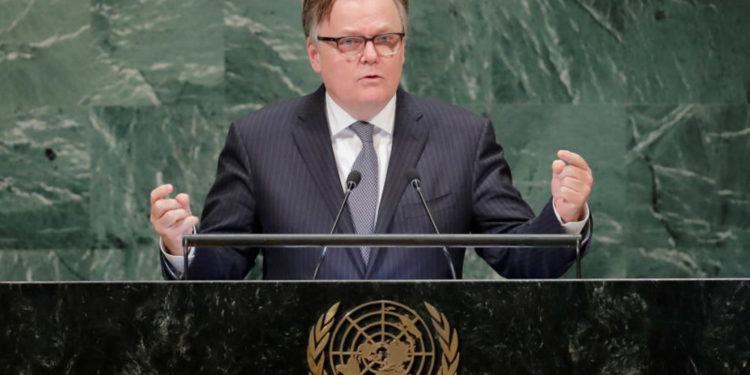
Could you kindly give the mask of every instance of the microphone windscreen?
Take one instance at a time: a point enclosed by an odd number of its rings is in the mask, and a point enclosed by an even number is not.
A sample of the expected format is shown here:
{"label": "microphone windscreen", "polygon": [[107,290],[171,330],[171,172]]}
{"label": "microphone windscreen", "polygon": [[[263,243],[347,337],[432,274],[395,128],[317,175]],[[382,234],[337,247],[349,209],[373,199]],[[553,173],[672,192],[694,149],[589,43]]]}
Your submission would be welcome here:
{"label": "microphone windscreen", "polygon": [[421,182],[419,175],[416,169],[412,168],[413,169],[409,169],[406,173],[406,177],[409,184],[413,183],[416,179],[417,182]]}
{"label": "microphone windscreen", "polygon": [[361,179],[361,175],[360,171],[352,170],[347,177],[346,184],[348,185],[353,183],[353,187],[355,187],[360,183]]}

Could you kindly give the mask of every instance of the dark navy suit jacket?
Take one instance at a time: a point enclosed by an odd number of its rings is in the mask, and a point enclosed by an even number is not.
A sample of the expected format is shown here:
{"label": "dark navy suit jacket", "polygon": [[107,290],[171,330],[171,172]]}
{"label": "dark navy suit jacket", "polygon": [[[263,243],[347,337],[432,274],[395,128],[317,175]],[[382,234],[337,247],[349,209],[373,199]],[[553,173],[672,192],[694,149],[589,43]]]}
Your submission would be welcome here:
{"label": "dark navy suit jacket", "polygon": [[[496,141],[491,121],[457,107],[412,95],[398,89],[392,150],[377,219],[375,233],[434,233],[415,191],[409,187],[405,175],[407,169],[416,168],[422,180],[423,191],[441,233],[564,233],[549,202],[537,217],[512,185],[510,170]],[[200,233],[328,233],[344,194],[335,162],[325,108],[325,91],[323,86],[313,94],[269,106],[242,118],[232,124],[219,159],[216,179],[206,199],[200,226]],[[318,279],[443,279],[452,277],[445,258],[440,249],[375,248],[366,267],[357,248],[329,248]],[[258,252],[263,250],[263,275],[265,279],[310,279],[320,256],[321,248],[272,248],[266,249],[198,248],[189,270],[190,279],[243,279],[255,263]],[[502,276],[513,278],[544,278],[561,276],[575,260],[574,249],[478,248],[477,253]],[[346,209],[338,226],[338,233],[354,233],[354,225]],[[465,249],[451,249],[451,257],[460,276]]]}

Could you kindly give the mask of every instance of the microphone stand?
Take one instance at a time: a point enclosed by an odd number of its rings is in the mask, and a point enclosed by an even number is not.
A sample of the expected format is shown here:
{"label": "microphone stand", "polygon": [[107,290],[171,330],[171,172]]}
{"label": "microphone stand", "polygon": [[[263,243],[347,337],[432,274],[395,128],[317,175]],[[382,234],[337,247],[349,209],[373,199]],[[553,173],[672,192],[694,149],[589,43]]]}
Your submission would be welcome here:
{"label": "microphone stand", "polygon": [[[421,191],[420,183],[420,179],[417,177],[411,180],[411,184],[417,192],[430,221],[436,234],[440,234],[439,230],[433,217],[429,209],[425,199]],[[449,265],[452,277],[454,280],[457,279],[455,269],[448,250],[446,246],[442,246],[443,253]]]}
{"label": "microphone stand", "polygon": [[[348,198],[352,190],[357,186],[360,177],[353,177],[351,173],[347,181],[347,188],[342,202],[340,206],[329,234],[333,234],[339,221],[343,211],[348,201]],[[316,280],[319,273],[320,268],[322,264],[328,249],[328,246],[324,246],[322,251],[320,257],[313,274],[312,280]],[[356,176],[360,176],[359,175],[358,171]],[[353,173],[357,171],[353,171]]]}

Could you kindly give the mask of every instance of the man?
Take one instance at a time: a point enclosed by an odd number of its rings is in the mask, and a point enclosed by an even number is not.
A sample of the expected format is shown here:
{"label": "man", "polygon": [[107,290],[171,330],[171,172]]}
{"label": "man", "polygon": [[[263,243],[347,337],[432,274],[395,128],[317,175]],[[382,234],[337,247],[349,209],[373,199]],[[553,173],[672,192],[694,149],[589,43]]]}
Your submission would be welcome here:
{"label": "man", "polygon": [[[232,123],[220,158],[216,180],[207,197],[200,226],[200,233],[328,233],[343,195],[346,177],[352,169],[362,173],[362,181],[353,192],[338,228],[338,233],[432,233],[432,228],[413,189],[407,187],[406,172],[415,168],[422,178],[425,195],[442,233],[580,233],[591,234],[586,203],[593,183],[592,174],[583,157],[568,151],[559,151],[552,165],[551,200],[537,218],[515,189],[500,146],[496,144],[490,121],[453,106],[410,95],[399,88],[406,48],[407,0],[304,0],[303,19],[311,67],[321,75],[323,86],[311,95],[272,105]],[[331,248],[320,271],[320,279],[437,279],[450,277],[450,270],[439,249],[409,249]],[[189,197],[184,193],[168,199],[174,187],[163,184],[151,193],[151,221],[162,242],[164,276],[170,279],[181,274],[182,235],[191,233],[200,220],[191,214]],[[507,277],[559,277],[575,260],[572,249],[492,249],[476,250],[500,274]],[[242,279],[254,265],[259,249],[201,248],[191,252],[190,277],[202,279]],[[321,249],[277,248],[264,251],[264,279],[311,279]],[[452,260],[460,274],[465,249],[451,249]]]}

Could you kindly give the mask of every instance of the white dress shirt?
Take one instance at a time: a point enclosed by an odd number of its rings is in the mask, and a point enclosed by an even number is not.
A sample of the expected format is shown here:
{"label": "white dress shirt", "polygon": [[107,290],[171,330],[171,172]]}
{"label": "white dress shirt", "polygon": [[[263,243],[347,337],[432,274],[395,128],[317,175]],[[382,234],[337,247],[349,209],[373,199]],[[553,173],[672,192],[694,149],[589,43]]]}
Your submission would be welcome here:
{"label": "white dress shirt", "polygon": [[[337,104],[330,95],[326,92],[326,113],[330,131],[333,151],[342,188],[346,189],[346,178],[350,172],[355,161],[362,148],[362,142],[349,126],[358,121]],[[382,196],[392,145],[396,106],[396,95],[394,95],[380,112],[366,122],[374,125],[373,142],[378,161],[378,183],[379,201]],[[588,205],[585,209],[586,213],[584,220],[576,222],[563,223],[553,204],[554,213],[567,234],[579,234],[588,220],[589,216]],[[168,254],[160,241],[161,251],[171,267],[172,275],[178,278],[182,273],[184,268],[183,257]],[[191,263],[195,253],[190,249],[188,258]]]}
{"label": "white dress shirt", "polygon": [[[334,154],[341,183],[342,189],[346,189],[346,179],[362,149],[362,141],[349,126],[359,121],[351,116],[342,108],[326,93],[326,109]],[[393,132],[395,117],[396,96],[394,95],[380,112],[366,122],[374,125],[373,138],[373,145],[376,152],[378,163],[378,203],[382,195],[392,147]]]}

